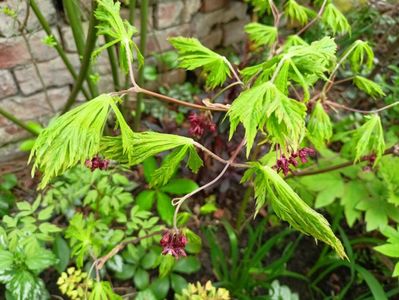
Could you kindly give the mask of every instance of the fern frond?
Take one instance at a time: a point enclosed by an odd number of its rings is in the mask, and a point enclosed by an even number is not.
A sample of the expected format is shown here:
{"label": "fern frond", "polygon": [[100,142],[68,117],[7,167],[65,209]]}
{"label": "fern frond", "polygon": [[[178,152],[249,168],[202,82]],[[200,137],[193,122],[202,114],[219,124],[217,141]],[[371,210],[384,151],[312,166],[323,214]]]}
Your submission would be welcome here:
{"label": "fern frond", "polygon": [[98,34],[103,34],[110,37],[111,41],[93,52],[92,57],[95,58],[100,52],[117,43],[120,43],[119,54],[119,63],[122,70],[127,74],[129,70],[129,65],[132,61],[134,56],[133,54],[135,51],[139,64],[143,65],[143,57],[137,46],[133,41],[132,36],[139,31],[126,20],[122,20],[120,13],[120,2],[111,0],[97,0],[98,5],[95,12],[95,16],[99,22],[97,26]]}
{"label": "fern frond", "polygon": [[239,96],[233,103],[228,112],[230,120],[230,139],[240,121],[245,129],[245,135],[247,142],[247,156],[248,156],[254,142],[258,130],[267,130],[271,142],[280,144],[283,149],[288,149],[296,150],[303,137],[306,106],[299,102],[289,98],[285,95],[271,82],[266,82],[243,92]]}
{"label": "fern frond", "polygon": [[328,26],[329,27],[330,27],[334,35],[337,33],[341,33],[342,34],[351,32],[351,26],[350,26],[348,21],[344,15],[339,10],[334,4],[330,3],[326,5],[326,6],[322,16],[322,22]]}
{"label": "fern frond", "polygon": [[277,38],[277,28],[272,26],[269,26],[258,23],[249,23],[244,27],[245,31],[249,36],[249,38],[257,47],[265,45],[271,46],[276,40]]}
{"label": "fern frond", "polygon": [[36,169],[43,171],[44,175],[39,187],[43,189],[51,179],[78,163],[83,163],[98,153],[100,148],[100,142],[111,105],[114,103],[114,99],[108,95],[101,95],[96,98],[88,102],[77,107],[56,119],[46,128],[41,132],[36,141],[30,155],[29,162],[34,158],[34,164],[32,170],[32,176]]}
{"label": "fern frond", "polygon": [[177,37],[173,38],[168,38],[173,47],[176,48],[179,54],[180,67],[184,68],[188,70],[193,70],[202,67],[204,71],[207,75],[206,82],[207,87],[214,88],[224,83],[227,77],[230,77],[230,70],[225,57],[218,54],[202,45],[198,39],[192,38]]}
{"label": "fern frond", "polygon": [[378,163],[379,160],[382,156],[385,150],[385,145],[383,129],[381,123],[380,117],[376,114],[371,116],[366,116],[367,122],[360,127],[356,130],[355,135],[356,144],[355,151],[355,162],[360,160],[362,156],[375,154],[376,158],[374,164],[374,165]]}
{"label": "fern frond", "polygon": [[322,104],[318,101],[315,105],[313,110],[310,116],[307,126],[308,131],[307,135],[309,139],[318,150],[324,147],[325,143],[329,141],[332,136],[333,132],[332,125],[330,118],[323,108]]}
{"label": "fern frond", "polygon": [[273,209],[279,218],[287,222],[296,229],[305,234],[310,235],[317,239],[322,241],[331,246],[341,258],[346,258],[345,252],[340,240],[336,237],[331,229],[327,220],[320,214],[307,205],[283,179],[271,168],[267,166],[263,166],[258,163],[253,163],[252,168],[245,172],[242,181],[247,181],[255,174],[254,184],[256,203],[256,208],[257,212],[265,204],[266,199],[270,199]]}
{"label": "fern frond", "polygon": [[361,90],[368,94],[369,95],[374,99],[378,97],[385,96],[385,94],[380,86],[376,83],[364,77],[360,76],[355,76],[353,80],[354,84]]}

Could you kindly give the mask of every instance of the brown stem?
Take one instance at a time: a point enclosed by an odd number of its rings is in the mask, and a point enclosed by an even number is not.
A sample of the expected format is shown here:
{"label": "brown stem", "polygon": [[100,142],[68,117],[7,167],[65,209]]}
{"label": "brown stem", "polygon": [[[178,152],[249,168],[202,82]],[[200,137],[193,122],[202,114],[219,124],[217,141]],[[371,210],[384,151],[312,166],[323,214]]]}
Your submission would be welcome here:
{"label": "brown stem", "polygon": [[324,11],[325,7],[327,3],[327,0],[324,0],[324,1],[316,17],[303,27],[296,35],[300,35],[312,26],[322,15]]}
{"label": "brown stem", "polygon": [[192,192],[180,198],[176,198],[172,200],[172,204],[176,205],[176,206],[173,219],[173,225],[175,230],[178,230],[177,225],[177,216],[181,206],[184,202],[186,200],[192,196],[205,189],[209,187],[221,179],[229,167],[233,162],[239,153],[246,142],[245,137],[238,146],[234,152],[231,157],[227,162],[225,166],[218,176],[211,181],[204,185],[198,188]]}
{"label": "brown stem", "polygon": [[395,102],[391,104],[378,109],[367,111],[368,110],[363,110],[352,108],[349,107],[342,104],[337,103],[327,100],[326,99],[325,103],[330,106],[332,107],[344,109],[349,111],[356,112],[364,114],[371,114],[378,113],[385,110],[395,106],[399,104],[399,101]]}
{"label": "brown stem", "polygon": [[[332,166],[326,168],[315,170],[301,171],[293,172],[293,174],[291,174],[285,177],[285,179],[296,177],[307,176],[330,172],[333,171],[351,166],[351,165],[369,160],[369,156],[363,156],[363,157],[359,159],[360,160],[356,162],[354,161],[350,161]],[[392,154],[398,156],[399,154],[399,144],[396,145],[386,150],[383,154],[384,155],[388,155]]]}
{"label": "brown stem", "polygon": [[108,253],[95,261],[96,270],[98,270],[102,269],[105,263],[111,258],[122,250],[123,250],[126,245],[130,243],[136,243],[144,239],[146,239],[160,234],[164,231],[160,230],[144,236],[128,239],[122,242],[117,245]]}
{"label": "brown stem", "polygon": [[196,109],[202,110],[217,111],[224,112],[228,111],[228,108],[207,106],[200,105],[180,100],[164,95],[155,92],[139,87],[138,88],[137,84],[135,88],[129,89],[129,91],[134,91],[134,92],[146,94],[157,98],[163,101],[171,103]]}

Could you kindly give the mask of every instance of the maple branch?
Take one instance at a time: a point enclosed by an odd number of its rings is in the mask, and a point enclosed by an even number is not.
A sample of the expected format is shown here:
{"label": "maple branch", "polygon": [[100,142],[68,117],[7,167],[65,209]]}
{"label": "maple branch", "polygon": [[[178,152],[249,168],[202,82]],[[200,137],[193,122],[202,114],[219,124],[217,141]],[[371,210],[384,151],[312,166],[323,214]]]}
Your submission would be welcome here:
{"label": "maple branch", "polygon": [[[363,156],[357,161],[350,161],[332,166],[326,168],[315,170],[310,170],[306,171],[306,170],[294,172],[291,174],[285,177],[285,179],[296,177],[315,175],[329,172],[348,167],[355,164],[369,160],[371,158],[368,156]],[[399,144],[397,144],[388,149],[382,154],[385,155],[390,155],[392,154],[396,156],[399,156]]]}
{"label": "maple branch", "polygon": [[352,108],[349,107],[342,104],[337,103],[327,100],[325,102],[326,104],[336,108],[341,108],[349,111],[356,112],[364,114],[369,114],[378,113],[385,110],[395,106],[399,104],[399,101],[393,103],[378,109],[367,111],[368,110],[363,110]]}
{"label": "maple branch", "polygon": [[220,178],[224,175],[235,159],[246,142],[245,137],[238,146],[234,152],[231,157],[227,162],[225,166],[218,176],[213,179],[213,180],[202,186],[198,188],[192,192],[180,198],[176,198],[172,200],[172,204],[176,206],[173,219],[173,225],[175,230],[178,230],[177,225],[177,216],[181,206],[184,202],[186,200],[192,196],[205,189],[209,187],[215,183],[220,180]]}
{"label": "maple branch", "polygon": [[322,5],[316,17],[303,27],[296,35],[300,35],[308,29],[319,19],[320,19],[324,11],[325,7],[327,3],[327,0],[324,0]]}

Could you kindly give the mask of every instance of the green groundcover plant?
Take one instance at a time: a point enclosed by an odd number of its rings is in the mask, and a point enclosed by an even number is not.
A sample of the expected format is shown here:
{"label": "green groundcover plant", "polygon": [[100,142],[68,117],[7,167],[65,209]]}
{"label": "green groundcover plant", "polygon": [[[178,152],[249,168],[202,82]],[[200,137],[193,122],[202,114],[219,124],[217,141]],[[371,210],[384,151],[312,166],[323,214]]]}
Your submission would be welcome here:
{"label": "green groundcover plant", "polygon": [[[198,237],[186,228],[181,208],[185,201],[219,181],[230,167],[245,170],[241,183],[255,188],[256,214],[267,205],[282,220],[288,222],[293,228],[326,244],[343,260],[349,259],[340,240],[335,234],[326,218],[309,205],[309,191],[316,197],[315,208],[327,206],[339,198],[350,226],[365,212],[367,230],[379,229],[388,238],[387,244],[378,246],[375,250],[396,258],[397,230],[387,225],[399,221],[398,180],[399,174],[398,159],[386,155],[398,155],[397,135],[383,129],[382,113],[399,102],[370,111],[363,111],[343,105],[330,96],[335,86],[345,81],[352,81],[354,86],[374,99],[385,96],[382,88],[366,76],[373,67],[374,53],[367,41],[357,40],[343,50],[337,43],[336,35],[351,34],[351,25],[331,0],[315,1],[313,10],[293,0],[286,1],[278,6],[272,1],[251,1],[260,16],[271,15],[271,24],[253,22],[244,26],[253,51],[250,65],[239,70],[225,57],[207,48],[197,38],[177,37],[168,39],[178,54],[179,66],[187,70],[202,69],[206,89],[224,92],[232,88],[239,89],[239,94],[230,104],[223,104],[204,100],[202,104],[194,104],[150,91],[137,84],[132,63],[142,68],[143,57],[132,38],[138,29],[120,17],[120,3],[112,0],[98,0],[94,16],[97,20],[97,35],[107,35],[107,43],[94,51],[93,60],[102,50],[118,45],[119,66],[130,78],[131,88],[101,95],[62,114],[41,131],[31,151],[32,175],[38,170],[43,173],[38,189],[43,190],[58,177],[77,165],[85,165],[94,172],[117,167],[129,168],[146,162],[160,153],[165,155],[160,166],[155,166],[146,180],[150,188],[141,192],[138,203],[132,206],[129,217],[123,216],[124,207],[134,201],[125,195],[123,188],[112,191],[100,186],[90,192],[82,201],[94,211],[87,216],[77,212],[71,219],[65,235],[71,246],[71,256],[75,258],[77,267],[82,268],[88,257],[92,258],[91,271],[95,269],[95,281],[82,283],[87,276],[69,269],[59,284],[72,294],[65,282],[71,277],[76,277],[74,288],[92,299],[121,299],[102,276],[103,267],[110,263],[116,273],[123,277],[130,271],[115,266],[115,259],[129,261],[131,270],[139,268],[139,275],[131,273],[144,296],[150,293],[147,269],[158,265],[169,290],[169,283],[184,298],[188,291],[176,288],[172,271],[176,259],[186,259],[188,245]],[[14,217],[3,218],[0,280],[5,283],[11,299],[29,299],[24,296],[45,297],[43,283],[37,275],[47,267],[56,265],[60,261],[47,250],[45,241],[51,241],[59,230],[57,226],[45,222],[56,208],[51,205],[36,214],[40,199],[31,205],[26,202],[18,203],[19,213]],[[222,158],[191,137],[152,131],[133,131],[120,110],[124,94],[146,94],[157,99],[193,109],[224,114],[224,120],[230,127],[229,140],[240,139],[230,157]],[[202,186],[174,178],[176,171],[183,165],[196,174],[204,165],[202,153],[225,165],[222,171],[212,180]],[[338,136],[333,132],[339,125],[332,116],[339,109],[362,115],[353,128],[345,128],[345,134]],[[141,250],[123,250],[130,240],[122,230],[107,228],[113,222],[125,223],[129,233],[140,242]],[[319,23],[324,34],[311,42],[302,38],[305,31]],[[141,266],[139,258],[156,251],[166,256],[149,266]],[[194,116],[189,120],[195,125],[193,133],[201,133],[204,129],[215,130],[211,125]],[[296,32],[281,30],[282,20],[299,24],[302,29]],[[165,229],[150,212],[154,198],[161,218],[170,228]],[[337,140],[343,144],[341,154],[330,151],[326,145]],[[98,203],[98,193],[109,194],[108,199],[118,199],[120,205],[116,207],[113,201]],[[355,164],[366,161],[369,167],[379,170],[364,176],[361,166]],[[20,244],[15,241],[31,225],[31,237]],[[298,169],[314,161],[316,154],[319,158],[318,165],[305,170]],[[118,135],[110,135],[106,127],[112,121]],[[342,69],[350,75],[341,80],[336,79]],[[154,246],[161,236],[161,248]],[[316,175],[308,182],[305,175]],[[399,276],[398,264],[393,275]],[[95,215],[105,216],[99,221]],[[331,161],[339,163],[331,167]],[[178,196],[172,200],[170,194]],[[64,244],[58,241],[58,248]],[[209,292],[217,293],[209,287]]]}

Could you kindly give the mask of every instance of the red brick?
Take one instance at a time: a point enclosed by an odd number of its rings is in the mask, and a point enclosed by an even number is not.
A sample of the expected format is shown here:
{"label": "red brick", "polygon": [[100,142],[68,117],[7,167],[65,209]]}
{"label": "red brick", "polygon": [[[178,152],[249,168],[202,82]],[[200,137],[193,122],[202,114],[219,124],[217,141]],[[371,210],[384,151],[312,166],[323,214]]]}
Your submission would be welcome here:
{"label": "red brick", "polygon": [[211,12],[217,10],[226,6],[229,1],[230,0],[203,0],[203,3],[201,9],[202,12]]}

